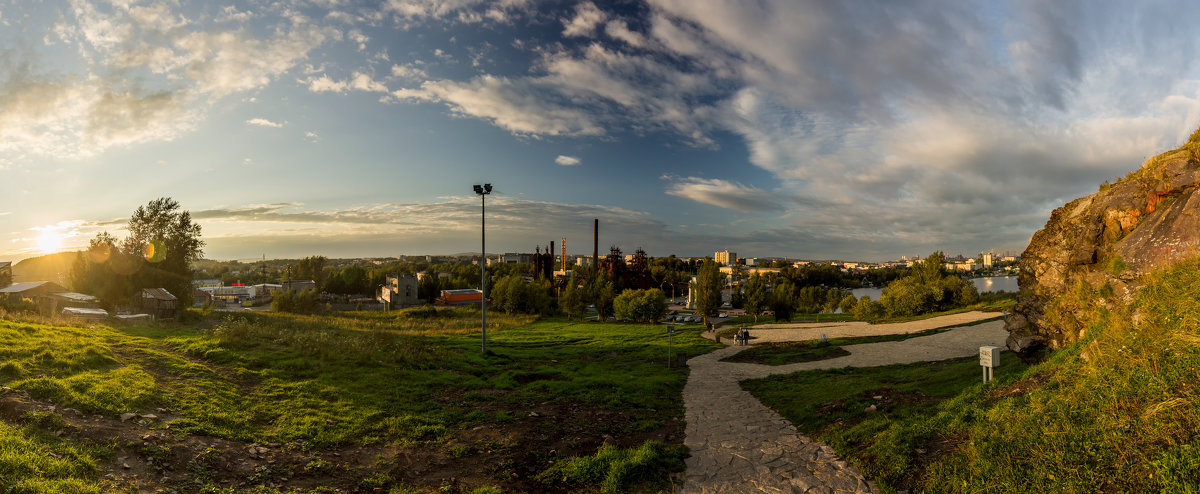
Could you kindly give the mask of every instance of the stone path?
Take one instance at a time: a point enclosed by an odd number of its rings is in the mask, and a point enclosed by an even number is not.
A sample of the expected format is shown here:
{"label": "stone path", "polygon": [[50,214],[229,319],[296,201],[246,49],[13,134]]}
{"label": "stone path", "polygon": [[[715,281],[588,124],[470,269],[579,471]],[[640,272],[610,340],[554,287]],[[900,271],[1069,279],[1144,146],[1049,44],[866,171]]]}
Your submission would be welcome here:
{"label": "stone path", "polygon": [[[812,323],[795,323],[771,324],[751,327],[752,343],[799,341],[819,339],[821,334],[826,334],[828,338],[870,336],[921,332],[930,329],[962,325],[996,317],[1001,314],[994,312],[971,311],[932,318],[900,323],[874,325],[859,321]],[[711,338],[711,332],[704,335]]]}
{"label": "stone path", "polygon": [[[959,328],[942,333],[896,342],[873,343],[843,347],[852,354],[834,359],[778,366],[718,361],[748,347],[727,347],[689,360],[690,375],[683,392],[686,422],[685,443],[690,449],[683,493],[847,493],[878,492],[877,488],[854,468],[838,458],[830,447],[799,434],[793,425],[777,413],[767,408],[740,386],[742,380],[811,369],[873,366],[949,359],[975,354],[982,345],[1003,346],[1007,334],[1000,320]],[[910,326],[876,325],[874,334],[904,333],[923,330]],[[930,325],[924,329],[946,326],[949,322],[941,318],[915,322]],[[751,333],[757,337],[763,331],[755,328]]]}

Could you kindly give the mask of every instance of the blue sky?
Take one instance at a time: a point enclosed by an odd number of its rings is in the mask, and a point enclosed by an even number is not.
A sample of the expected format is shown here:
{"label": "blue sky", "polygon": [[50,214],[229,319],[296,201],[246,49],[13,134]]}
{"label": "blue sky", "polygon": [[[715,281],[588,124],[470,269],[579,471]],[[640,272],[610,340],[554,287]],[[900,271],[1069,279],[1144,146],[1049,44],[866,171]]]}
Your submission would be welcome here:
{"label": "blue sky", "polygon": [[570,253],[591,252],[591,218],[601,219],[601,247],[644,248],[652,255],[706,255],[727,248],[746,256],[882,260],[940,250],[953,254],[1021,250],[1055,207],[1137,167],[1147,157],[1175,146],[1200,124],[1195,18],[1200,4],[1121,2],[881,2],[662,0],[617,2],[512,0],[56,1],[0,0],[0,228],[0,260],[80,247],[101,230],[119,235],[133,209],[163,195],[175,198],[201,223],[209,258],[387,256],[478,251],[479,201],[470,186],[489,181],[496,187],[488,203],[488,252],[527,251],[566,236]]}

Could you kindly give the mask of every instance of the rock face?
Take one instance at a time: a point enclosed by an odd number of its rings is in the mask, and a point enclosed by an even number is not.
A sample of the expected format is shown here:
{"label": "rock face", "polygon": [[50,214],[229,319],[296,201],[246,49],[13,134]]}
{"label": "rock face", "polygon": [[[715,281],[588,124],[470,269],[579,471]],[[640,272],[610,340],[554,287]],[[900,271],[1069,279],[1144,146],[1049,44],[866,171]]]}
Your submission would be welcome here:
{"label": "rock face", "polygon": [[1044,348],[1058,349],[1084,336],[1087,327],[1072,314],[1070,303],[1064,302],[1069,294],[1096,293],[1127,303],[1132,302],[1138,288],[1137,280],[1140,275],[1183,259],[1200,255],[1200,145],[1200,130],[1182,148],[1148,159],[1140,169],[1112,186],[1101,187],[1100,192],[1075,200],[1054,211],[1044,228],[1035,234],[1022,256],[1019,267],[1019,294],[1014,312],[1007,317],[1008,347],[1026,358]]}

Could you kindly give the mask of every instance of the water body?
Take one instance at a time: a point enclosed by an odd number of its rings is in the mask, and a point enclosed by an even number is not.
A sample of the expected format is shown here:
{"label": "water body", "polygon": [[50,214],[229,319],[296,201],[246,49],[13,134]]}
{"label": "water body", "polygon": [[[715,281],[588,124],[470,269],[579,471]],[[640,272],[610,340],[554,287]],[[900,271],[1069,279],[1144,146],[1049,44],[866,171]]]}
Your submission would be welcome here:
{"label": "water body", "polygon": [[[1003,291],[1018,292],[1017,276],[1003,276],[1001,277],[989,277],[975,278],[971,280],[975,285],[977,289],[980,293],[987,292]],[[883,290],[879,288],[859,288],[851,290],[853,296],[861,298],[864,294],[870,296],[872,300],[879,300]]]}

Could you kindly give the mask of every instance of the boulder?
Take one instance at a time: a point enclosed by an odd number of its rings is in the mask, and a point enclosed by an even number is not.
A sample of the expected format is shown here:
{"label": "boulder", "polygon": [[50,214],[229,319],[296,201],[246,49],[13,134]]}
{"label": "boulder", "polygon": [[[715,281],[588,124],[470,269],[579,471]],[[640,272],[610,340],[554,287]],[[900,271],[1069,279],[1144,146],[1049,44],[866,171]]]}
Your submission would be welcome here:
{"label": "boulder", "polygon": [[1200,177],[1200,130],[1182,147],[1147,160],[1141,168],[1114,184],[1102,186],[1099,192],[1070,202],[1054,211],[1045,226],[1033,236],[1019,263],[1019,293],[1014,311],[1005,320],[1009,334],[1007,347],[1028,361],[1046,349],[1060,348],[1085,336],[1087,329],[1073,303],[1081,293],[1096,293],[1095,302],[1101,304],[1133,302],[1139,287],[1137,281],[1141,275],[1200,253]]}

